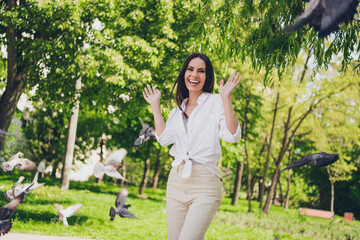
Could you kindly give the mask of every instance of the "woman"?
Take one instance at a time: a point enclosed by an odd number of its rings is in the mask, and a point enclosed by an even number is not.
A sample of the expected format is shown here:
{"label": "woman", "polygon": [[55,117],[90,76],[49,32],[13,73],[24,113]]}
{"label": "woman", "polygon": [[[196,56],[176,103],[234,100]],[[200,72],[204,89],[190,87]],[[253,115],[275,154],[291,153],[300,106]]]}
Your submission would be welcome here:
{"label": "woman", "polygon": [[147,85],[143,93],[145,100],[151,105],[154,116],[156,136],[159,143],[164,146],[173,144],[170,153],[174,158],[167,185],[166,200],[168,239],[175,240],[204,239],[205,234],[222,201],[222,182],[219,171],[216,165],[221,156],[220,138],[226,141],[235,143],[241,138],[240,126],[235,116],[231,101],[231,94],[240,81],[239,73],[233,72],[226,84],[221,80],[218,94],[212,94],[214,83],[214,71],[210,60],[206,55],[199,53],[193,53],[186,60],[173,88],[177,85],[176,96],[177,107],[170,112],[168,120],[165,125],[161,111],[160,101],[161,93],[154,87]]}

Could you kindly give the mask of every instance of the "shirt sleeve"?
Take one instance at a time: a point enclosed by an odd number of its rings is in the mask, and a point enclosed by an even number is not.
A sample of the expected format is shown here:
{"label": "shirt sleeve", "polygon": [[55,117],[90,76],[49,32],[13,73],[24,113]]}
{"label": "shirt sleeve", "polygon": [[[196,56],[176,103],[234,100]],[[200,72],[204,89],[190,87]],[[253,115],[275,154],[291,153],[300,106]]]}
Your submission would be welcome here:
{"label": "shirt sleeve", "polygon": [[172,119],[175,113],[175,109],[174,109],[170,112],[169,116],[168,120],[167,120],[165,128],[160,137],[155,131],[155,136],[158,142],[163,146],[167,146],[171,144],[175,143],[175,135],[174,130],[172,127]]}
{"label": "shirt sleeve", "polygon": [[227,142],[234,143],[238,142],[240,140],[241,136],[241,129],[240,124],[238,121],[237,131],[233,134],[229,131],[226,125],[225,116],[225,111],[223,103],[220,97],[220,102],[219,121],[219,130],[218,134],[220,138]]}

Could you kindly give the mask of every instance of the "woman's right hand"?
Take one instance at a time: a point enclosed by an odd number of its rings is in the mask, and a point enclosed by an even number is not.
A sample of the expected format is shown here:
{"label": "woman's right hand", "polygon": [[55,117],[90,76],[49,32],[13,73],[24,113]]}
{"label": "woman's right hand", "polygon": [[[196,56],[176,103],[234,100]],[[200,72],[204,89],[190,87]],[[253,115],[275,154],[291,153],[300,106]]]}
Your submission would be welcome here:
{"label": "woman's right hand", "polygon": [[154,105],[160,105],[160,102],[161,92],[153,86],[152,88],[148,83],[147,87],[144,88],[143,95],[145,99],[149,104],[153,106]]}

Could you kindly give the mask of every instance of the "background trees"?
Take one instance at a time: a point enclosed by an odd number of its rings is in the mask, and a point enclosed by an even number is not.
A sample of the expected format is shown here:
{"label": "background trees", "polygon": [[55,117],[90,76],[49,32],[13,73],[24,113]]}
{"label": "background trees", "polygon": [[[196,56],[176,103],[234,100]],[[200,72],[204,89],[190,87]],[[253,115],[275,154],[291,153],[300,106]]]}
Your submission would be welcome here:
{"label": "background trees", "polygon": [[[350,186],[356,184],[359,161],[359,107],[358,73],[352,70],[357,67],[359,21],[354,21],[326,39],[319,40],[314,32],[305,27],[295,34],[284,34],[279,31],[292,22],[305,6],[303,1],[152,1],[138,0],[129,2],[88,0],[76,1],[0,1],[0,44],[4,52],[0,66],[0,129],[12,131],[19,127],[10,123],[14,116],[23,120],[23,112],[16,109],[21,95],[31,99],[31,122],[21,130],[22,139],[6,138],[0,134],[1,156],[6,159],[17,150],[26,151],[36,163],[44,159],[53,166],[52,178],[62,168],[67,130],[75,101],[75,94],[81,94],[75,145],[74,159],[84,161],[88,158],[91,150],[97,150],[103,145],[110,151],[123,147],[129,152],[124,163],[129,184],[139,185],[139,193],[147,186],[165,187],[171,160],[167,148],[160,147],[153,139],[135,150],[132,146],[141,128],[140,119],[151,125],[153,120],[149,107],[142,97],[142,90],[149,82],[161,90],[165,117],[174,104],[168,101],[175,78],[187,55],[195,51],[205,52],[212,60],[215,68],[217,83],[235,69],[240,70],[243,80],[233,99],[236,112],[242,126],[243,138],[239,144],[223,144],[223,159],[218,163],[224,177],[224,189],[236,205],[237,198],[259,199],[267,214],[272,202],[298,206],[309,205],[338,212],[351,211],[337,199],[353,202],[353,209],[360,209],[357,199],[360,194]],[[310,166],[280,174],[279,170],[289,163],[310,153],[322,151],[339,153],[340,160],[328,168],[315,169]],[[75,83],[80,78],[81,89],[76,90]],[[104,181],[113,181],[105,177]]]}

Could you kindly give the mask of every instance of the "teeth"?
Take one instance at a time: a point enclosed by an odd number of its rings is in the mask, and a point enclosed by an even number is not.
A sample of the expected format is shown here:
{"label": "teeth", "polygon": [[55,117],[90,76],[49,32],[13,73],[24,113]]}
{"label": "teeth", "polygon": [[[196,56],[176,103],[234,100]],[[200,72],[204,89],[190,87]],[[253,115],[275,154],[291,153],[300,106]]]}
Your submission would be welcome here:
{"label": "teeth", "polygon": [[200,82],[198,81],[188,80],[191,82],[189,83],[194,83],[198,84]]}

